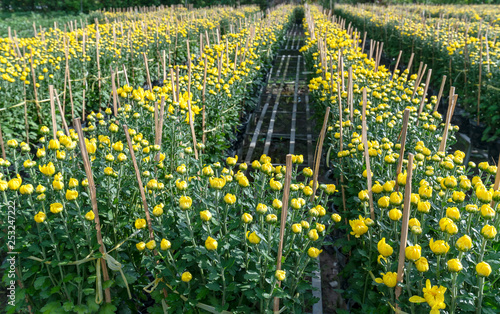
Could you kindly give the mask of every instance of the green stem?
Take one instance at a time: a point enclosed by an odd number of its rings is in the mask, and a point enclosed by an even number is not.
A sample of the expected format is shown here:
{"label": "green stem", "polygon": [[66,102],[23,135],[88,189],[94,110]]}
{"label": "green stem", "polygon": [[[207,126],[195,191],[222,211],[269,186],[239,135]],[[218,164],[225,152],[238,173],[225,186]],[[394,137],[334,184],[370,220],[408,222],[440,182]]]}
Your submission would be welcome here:
{"label": "green stem", "polygon": [[456,309],[457,287],[456,282],[458,273],[454,272],[455,273],[452,273],[451,295],[451,299],[450,314],[454,314]]}
{"label": "green stem", "polygon": [[484,277],[480,276],[478,279],[478,303],[476,307],[476,314],[481,314],[483,294],[484,282]]}

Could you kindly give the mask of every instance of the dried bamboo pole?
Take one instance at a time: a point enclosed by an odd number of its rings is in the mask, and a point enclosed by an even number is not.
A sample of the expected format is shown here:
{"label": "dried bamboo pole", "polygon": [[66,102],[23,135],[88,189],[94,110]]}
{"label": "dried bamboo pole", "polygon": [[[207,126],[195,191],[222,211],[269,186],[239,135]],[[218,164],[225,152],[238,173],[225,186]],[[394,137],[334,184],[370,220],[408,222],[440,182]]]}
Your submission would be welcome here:
{"label": "dried bamboo pole", "polygon": [[146,55],[143,51],[143,57],[145,65],[147,77],[148,90],[152,90],[152,85],[150,76],[148,60]]}
{"label": "dried bamboo pole", "polygon": [[398,68],[399,64],[402,54],[402,50],[400,50],[396,63],[394,69],[393,73],[391,77],[391,81],[392,81],[396,73],[396,71]]}
{"label": "dried bamboo pole", "polygon": [[324,118],[323,124],[317,145],[316,152],[314,159],[314,163],[313,186],[313,192],[310,198],[311,203],[313,201],[315,196],[318,184],[317,183],[318,179],[318,175],[323,144],[324,139],[327,128],[328,120],[330,111],[330,107],[327,107]]}
{"label": "dried bamboo pole", "polygon": [[50,106],[51,110],[52,126],[53,136],[53,140],[57,140],[57,127],[55,110],[55,106],[53,93],[53,85],[49,85],[49,90]]}
{"label": "dried bamboo pole", "polygon": [[446,81],[447,76],[445,75],[443,75],[443,78],[438,95],[436,104],[433,111],[435,111],[434,112],[438,110],[439,105],[443,92]]}
{"label": "dried bamboo pole", "polygon": [[399,154],[399,158],[396,173],[396,180],[395,191],[399,191],[398,181],[397,179],[402,170],[406,140],[407,135],[407,131],[410,113],[410,109],[405,109],[404,112],[403,118],[403,122],[401,136],[401,141],[400,145],[401,145]]}
{"label": "dried bamboo pole", "polygon": [[188,100],[187,99],[188,109],[189,121],[191,132],[195,157],[198,161],[198,156],[197,145],[196,136],[194,128],[194,124],[192,112],[191,101],[191,59],[190,52],[189,41],[186,41],[187,45],[188,65]]}
{"label": "dried bamboo pole", "polygon": [[[286,159],[286,167],[285,180],[282,203],[283,207],[281,213],[279,243],[277,259],[277,265],[276,269],[281,271],[282,256],[284,243],[284,234],[286,222],[288,207],[290,190],[292,171],[293,166],[292,163],[292,154],[287,154]],[[279,309],[279,298],[275,297],[274,300],[274,308],[275,314]],[[282,282],[278,281],[278,286],[280,286]]]}
{"label": "dried bamboo pole", "polygon": [[128,125],[123,125],[123,127],[127,141],[128,146],[135,172],[137,181],[138,181],[139,189],[141,196],[145,213],[147,223],[149,232],[149,236],[151,240],[154,240],[154,236],[152,227],[151,218],[149,213],[148,206],[142,181],[140,172],[137,163],[133,147],[129,133]]}
{"label": "dried bamboo pole", "polygon": [[67,123],[66,123],[64,110],[62,108],[61,103],[59,99],[59,96],[56,90],[53,87],[53,94],[57,102],[58,107],[60,112],[61,118],[66,135],[68,136],[70,135]]}
{"label": "dried bamboo pole", "polygon": [[[412,180],[413,162],[414,156],[410,153],[408,158],[407,175],[406,183],[405,187],[404,204],[401,234],[398,266],[397,277],[397,282],[403,282],[404,269],[405,259],[405,252],[407,241],[408,232],[408,228],[410,213],[411,205],[410,207],[411,193]],[[401,286],[397,285],[395,289],[396,300],[398,299],[401,293]]]}
{"label": "dried bamboo pole", "polygon": [[364,149],[367,177],[367,187],[369,199],[370,212],[371,220],[375,220],[373,201],[372,184],[372,174],[370,164],[370,158],[368,149],[367,132],[366,112],[367,100],[367,93],[366,86],[363,90],[362,118],[362,138]]}
{"label": "dried bamboo pole", "polygon": [[[424,89],[424,92],[422,96],[417,117],[421,117],[420,116],[422,112],[429,85],[430,81],[430,78],[432,73],[432,69],[429,69]],[[419,123],[419,119],[417,122],[417,126]]]}
{"label": "dried bamboo pole", "polygon": [[[99,250],[102,254],[106,254],[106,249],[104,243],[102,239],[101,228],[98,210],[98,205],[97,201],[96,188],[88,155],[85,140],[82,129],[80,119],[76,118],[73,123],[79,139],[79,145],[82,156],[83,161],[86,174],[89,185],[88,185],[92,208],[94,215],[95,228],[97,233],[96,237],[99,244],[100,245]],[[109,277],[106,263],[104,259],[100,258],[104,282],[108,281]],[[111,298],[110,289],[106,287],[105,292],[105,302],[110,304]]]}

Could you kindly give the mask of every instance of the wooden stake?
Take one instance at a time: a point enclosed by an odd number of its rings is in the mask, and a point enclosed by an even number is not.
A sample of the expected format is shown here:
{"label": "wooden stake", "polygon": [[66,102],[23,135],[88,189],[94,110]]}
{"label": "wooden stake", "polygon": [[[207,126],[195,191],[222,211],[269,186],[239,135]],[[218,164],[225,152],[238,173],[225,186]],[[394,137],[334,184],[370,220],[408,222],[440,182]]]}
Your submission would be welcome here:
{"label": "wooden stake", "polygon": [[396,171],[396,180],[395,191],[398,191],[399,189],[398,183],[397,179],[402,170],[402,167],[404,156],[405,147],[407,134],[408,121],[409,123],[410,110],[405,108],[403,118],[403,122],[401,134],[401,144],[398,163]]}
{"label": "wooden stake", "polygon": [[441,152],[445,152],[448,135],[449,125],[450,127],[450,122],[454,112],[457,101],[458,95],[454,95],[450,97],[450,99],[449,106],[446,118],[446,120],[441,143],[438,151]]}
{"label": "wooden stake", "polygon": [[398,68],[399,64],[402,54],[402,50],[400,50],[395,66],[393,73],[391,77],[391,81],[392,81],[396,73],[396,71]]}
{"label": "wooden stake", "polygon": [[115,81],[115,77],[116,73],[112,70],[111,71],[111,80],[112,86],[113,104],[113,108],[114,116],[117,117],[118,113],[117,111],[118,107],[117,100],[118,102],[118,96]]}
{"label": "wooden stake", "polygon": [[123,127],[127,141],[128,146],[135,172],[138,183],[141,196],[148,226],[150,240],[154,240],[154,236],[152,227],[151,218],[149,213],[148,206],[141,177],[141,175],[138,167],[137,162],[133,148],[133,147],[129,133],[128,126],[123,124]]}
{"label": "wooden stake", "polygon": [[424,71],[422,71],[423,62],[420,62],[419,68],[417,73],[417,77],[414,83],[414,87],[413,92],[411,98],[412,101],[420,84],[421,77]]}
{"label": "wooden stake", "polygon": [[364,149],[366,167],[367,175],[367,181],[370,210],[371,220],[375,220],[373,201],[372,184],[371,170],[370,163],[370,159],[367,138],[367,128],[366,117],[367,95],[366,86],[363,90],[362,118],[362,138]]}
{"label": "wooden stake", "polygon": [[[405,261],[405,251],[407,243],[408,228],[410,213],[411,205],[410,207],[411,195],[412,180],[413,162],[414,156],[410,153],[408,158],[407,175],[405,190],[404,201],[404,206],[403,213],[401,234],[398,266],[397,277],[397,282],[403,282],[404,269]],[[395,293],[397,300],[401,293],[401,286],[396,286]]]}
{"label": "wooden stake", "polygon": [[[277,264],[276,269],[281,271],[282,254],[284,243],[284,236],[288,207],[290,190],[292,170],[293,167],[292,162],[292,154],[286,154],[286,167],[285,180],[282,203],[283,207],[281,213],[279,243],[277,259]],[[279,312],[279,298],[275,297],[274,300],[274,312]],[[278,286],[280,286],[282,282],[278,281]]]}
{"label": "wooden stake", "polygon": [[[95,226],[97,233],[96,237],[99,244],[100,245],[99,250],[102,254],[106,254],[106,249],[102,239],[101,228],[98,210],[98,205],[97,201],[96,188],[89,159],[84,136],[82,131],[80,119],[76,118],[73,122],[76,131],[78,135],[79,141],[79,145],[87,178],[89,191],[94,218]],[[100,258],[104,282],[108,281],[109,277],[106,263],[105,259]],[[110,289],[106,287],[105,292],[105,302],[110,304],[111,300]]]}
{"label": "wooden stake", "polygon": [[125,78],[125,79],[127,86],[131,86],[130,85],[128,77],[126,68],[124,64],[121,66],[123,67],[123,71]]}
{"label": "wooden stake", "polygon": [[314,158],[314,163],[313,186],[313,193],[310,198],[311,203],[314,199],[317,188],[317,181],[319,170],[320,163],[322,152],[324,138],[326,133],[329,115],[330,111],[330,107],[327,107],[325,114],[322,128],[319,136],[319,140],[317,144],[315,157]]}
{"label": "wooden stake", "polygon": [[54,86],[53,85],[49,85],[49,95],[51,111],[52,123],[53,139],[56,140],[57,140],[57,127],[55,110],[55,106],[53,92],[54,94],[53,90]]}
{"label": "wooden stake", "polygon": [[[430,81],[431,73],[432,75],[432,69],[429,69],[425,84],[424,91],[420,104],[418,113],[417,118],[421,115],[423,108],[429,85]],[[417,126],[419,121],[420,120],[417,120]]]}
{"label": "wooden stake", "polygon": [[408,69],[408,73],[406,78],[407,82],[408,80],[411,75],[410,76],[411,71],[411,68],[414,56],[414,53],[412,53],[410,57],[410,58],[407,69]]}
{"label": "wooden stake", "polygon": [[64,129],[67,136],[71,135],[70,134],[69,131],[65,118],[65,114],[63,109],[62,108],[61,103],[59,99],[59,97],[57,93],[57,90],[53,89],[52,91],[57,102],[57,103],[60,113]]}
{"label": "wooden stake", "polygon": [[82,108],[82,120],[85,121],[85,87],[83,90]]}
{"label": "wooden stake", "polygon": [[148,90],[152,90],[152,87],[150,75],[148,62],[146,54],[143,51],[143,57],[145,65],[147,77]]}
{"label": "wooden stake", "polygon": [[189,121],[191,132],[195,157],[198,161],[198,156],[197,145],[196,136],[194,128],[194,124],[193,120],[191,102],[191,89],[190,91],[191,85],[191,60],[189,44],[189,40],[185,42],[187,43],[187,44],[188,66],[188,101],[187,99],[188,109]]}
{"label": "wooden stake", "polygon": [[443,79],[440,88],[436,103],[433,112],[437,111],[439,106],[440,102],[443,92],[446,81],[447,76],[445,75],[443,75]]}

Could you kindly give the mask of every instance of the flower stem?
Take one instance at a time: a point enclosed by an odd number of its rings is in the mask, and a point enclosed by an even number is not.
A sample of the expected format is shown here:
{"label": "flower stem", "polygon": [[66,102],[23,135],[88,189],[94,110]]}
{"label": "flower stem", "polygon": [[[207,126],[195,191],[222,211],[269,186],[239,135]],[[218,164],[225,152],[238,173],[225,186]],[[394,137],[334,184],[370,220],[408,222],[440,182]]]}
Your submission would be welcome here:
{"label": "flower stem", "polygon": [[476,307],[476,314],[481,314],[482,303],[483,295],[484,281],[484,277],[480,276],[478,279],[478,303]]}

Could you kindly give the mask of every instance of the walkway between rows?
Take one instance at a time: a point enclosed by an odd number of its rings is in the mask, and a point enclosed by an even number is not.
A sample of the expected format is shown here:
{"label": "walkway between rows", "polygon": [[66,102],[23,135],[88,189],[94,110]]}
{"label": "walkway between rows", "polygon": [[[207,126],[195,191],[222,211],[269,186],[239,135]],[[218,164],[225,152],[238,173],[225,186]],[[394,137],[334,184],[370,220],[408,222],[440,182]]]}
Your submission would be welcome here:
{"label": "walkway between rows", "polygon": [[298,50],[305,44],[305,36],[301,26],[294,24],[286,34],[286,40],[274,60],[267,78],[267,84],[263,87],[257,109],[253,112],[245,133],[243,143],[238,152],[241,161],[249,164],[263,154],[270,156],[273,164],[285,164],[285,157],[287,153],[305,156],[303,165],[312,167],[315,147],[314,124],[313,113],[309,103],[307,81],[307,75],[304,59]]}

